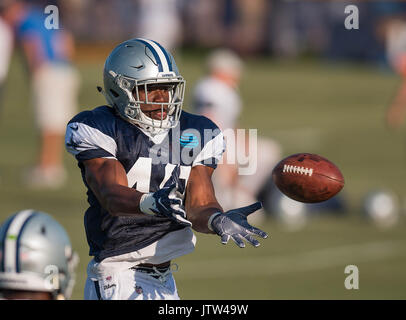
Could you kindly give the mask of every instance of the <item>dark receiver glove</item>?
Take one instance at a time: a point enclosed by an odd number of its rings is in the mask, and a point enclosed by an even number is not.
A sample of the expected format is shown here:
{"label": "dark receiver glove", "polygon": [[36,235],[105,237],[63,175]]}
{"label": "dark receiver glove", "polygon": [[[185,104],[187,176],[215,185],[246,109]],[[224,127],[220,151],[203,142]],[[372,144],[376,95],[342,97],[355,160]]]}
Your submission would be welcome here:
{"label": "dark receiver glove", "polygon": [[248,216],[262,207],[260,201],[253,204],[245,207],[230,210],[224,213],[217,212],[211,216],[208,223],[209,228],[221,237],[222,244],[227,244],[230,238],[241,248],[245,247],[244,239],[257,248],[261,244],[252,236],[259,236],[263,238],[267,238],[268,234],[261,230],[250,225],[247,220]]}
{"label": "dark receiver glove", "polygon": [[140,210],[144,213],[150,215],[166,217],[171,219],[182,225],[189,226],[193,225],[186,218],[186,213],[184,209],[181,193],[177,189],[177,183],[180,172],[180,166],[178,165],[173,171],[171,176],[165,184],[163,188],[153,193],[144,194],[141,198],[140,203]]}

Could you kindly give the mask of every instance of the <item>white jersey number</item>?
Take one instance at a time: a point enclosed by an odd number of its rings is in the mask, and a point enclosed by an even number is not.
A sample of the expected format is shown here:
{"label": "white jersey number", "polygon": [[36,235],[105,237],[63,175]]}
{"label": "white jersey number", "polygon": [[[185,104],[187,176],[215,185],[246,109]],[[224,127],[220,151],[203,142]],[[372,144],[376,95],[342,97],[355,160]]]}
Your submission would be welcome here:
{"label": "white jersey number", "polygon": [[[137,183],[136,189],[140,192],[146,193],[150,192],[150,185],[152,165],[152,158],[139,157],[127,174],[128,187],[132,188]],[[162,188],[169,179],[176,165],[169,163],[165,167],[165,174],[164,178],[159,187]],[[180,173],[179,178],[185,180],[185,187],[187,184],[187,180],[188,180],[191,168],[190,166],[180,166]]]}

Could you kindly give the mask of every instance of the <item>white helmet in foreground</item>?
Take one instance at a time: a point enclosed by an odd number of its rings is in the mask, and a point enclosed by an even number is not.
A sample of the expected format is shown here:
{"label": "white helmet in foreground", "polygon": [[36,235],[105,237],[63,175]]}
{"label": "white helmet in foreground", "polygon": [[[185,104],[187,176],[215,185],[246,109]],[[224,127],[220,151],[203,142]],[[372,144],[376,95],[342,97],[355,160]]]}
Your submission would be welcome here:
{"label": "white helmet in foreground", "polygon": [[0,291],[5,290],[22,291],[49,292],[53,299],[68,299],[71,295],[74,284],[75,275],[74,270],[78,262],[78,256],[73,250],[68,236],[64,228],[48,214],[32,210],[23,210],[12,215],[0,226]]}

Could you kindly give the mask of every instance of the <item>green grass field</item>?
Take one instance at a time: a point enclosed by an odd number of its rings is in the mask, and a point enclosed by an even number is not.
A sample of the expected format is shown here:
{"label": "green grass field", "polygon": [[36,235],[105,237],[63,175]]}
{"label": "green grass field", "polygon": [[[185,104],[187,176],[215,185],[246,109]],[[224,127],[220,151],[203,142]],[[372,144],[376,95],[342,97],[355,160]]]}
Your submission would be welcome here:
{"label": "green grass field", "polygon": [[[241,90],[245,104],[240,127],[259,129],[259,135],[273,137],[282,143],[284,155],[300,152],[318,153],[330,159],[340,167],[347,181],[343,193],[351,206],[348,215],[340,218],[328,216],[311,219],[304,229],[289,233],[277,221],[269,219],[261,227],[271,235],[259,248],[248,247],[242,250],[230,243],[226,246],[221,245],[218,237],[198,234],[196,252],[177,259],[179,270],[175,275],[180,296],[186,299],[406,299],[406,230],[403,216],[395,228],[382,230],[361,220],[360,203],[365,192],[378,188],[392,189],[404,201],[406,181],[405,130],[390,131],[384,125],[384,113],[399,84],[398,77],[372,67],[349,64],[329,64],[311,61],[294,62],[260,59],[247,62],[246,71]],[[28,81],[18,59],[14,59],[4,94],[0,120],[0,220],[21,209],[32,208],[50,213],[65,226],[80,257],[73,299],[82,299],[87,264],[89,259],[83,224],[83,213],[87,207],[85,191],[75,160],[66,153],[65,162],[69,171],[69,182],[63,189],[55,191],[32,191],[22,185],[20,177],[24,168],[34,163],[38,144],[29,97]],[[89,109],[104,103],[103,98],[94,88],[101,83],[103,61],[77,63],[82,79],[80,98],[80,109]],[[178,59],[180,69],[187,82],[187,102],[193,85],[203,72],[201,56],[184,52]],[[346,290],[344,286],[346,265],[356,265],[359,269],[359,290]]]}

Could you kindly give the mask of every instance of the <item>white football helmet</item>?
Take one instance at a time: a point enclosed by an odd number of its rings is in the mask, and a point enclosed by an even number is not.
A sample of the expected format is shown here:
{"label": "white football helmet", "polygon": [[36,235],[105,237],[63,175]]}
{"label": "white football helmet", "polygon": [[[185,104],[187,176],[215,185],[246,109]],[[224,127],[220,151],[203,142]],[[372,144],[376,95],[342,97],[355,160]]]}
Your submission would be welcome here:
{"label": "white football helmet", "polygon": [[77,255],[72,249],[71,243],[65,230],[59,223],[46,213],[32,210],[23,210],[12,215],[0,226],[0,289],[23,291],[30,291],[51,292],[53,299],[68,299],[71,295],[75,278],[75,268],[79,260]]}
{"label": "white football helmet", "polygon": [[[151,133],[156,134],[176,126],[179,120],[183,104],[185,87],[185,81],[179,72],[173,57],[169,52],[158,43],[154,41],[140,38],[136,38],[124,42],[117,46],[110,54],[106,60],[104,68],[104,89],[103,93],[108,103],[117,110],[120,116],[132,124],[136,124]],[[148,92],[152,86],[157,84],[168,85],[169,95],[169,101],[165,102],[154,102],[148,101]],[[161,105],[162,114],[165,105],[169,108],[165,120],[162,115],[160,121],[147,116],[141,109],[140,104],[153,105]],[[146,99],[141,101],[139,94],[139,88],[144,88]],[[103,89],[98,88],[100,92]]]}

